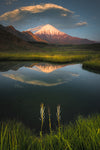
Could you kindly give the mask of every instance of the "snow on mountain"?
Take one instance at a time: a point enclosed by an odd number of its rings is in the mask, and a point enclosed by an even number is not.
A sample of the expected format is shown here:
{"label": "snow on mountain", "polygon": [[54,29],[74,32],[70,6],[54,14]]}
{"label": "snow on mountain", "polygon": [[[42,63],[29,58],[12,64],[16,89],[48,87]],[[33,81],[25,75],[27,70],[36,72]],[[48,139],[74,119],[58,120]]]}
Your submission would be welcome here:
{"label": "snow on mountain", "polygon": [[73,37],[65,33],[60,31],[51,25],[49,24],[42,26],[38,31],[34,33],[36,35],[42,39],[43,40],[47,41],[48,43],[55,44],[90,44],[94,43],[94,42],[87,39],[82,39],[77,37]]}
{"label": "snow on mountain", "polygon": [[66,33],[61,32],[57,29],[51,25],[48,24],[44,26],[34,34],[41,34],[54,35],[64,35]]}

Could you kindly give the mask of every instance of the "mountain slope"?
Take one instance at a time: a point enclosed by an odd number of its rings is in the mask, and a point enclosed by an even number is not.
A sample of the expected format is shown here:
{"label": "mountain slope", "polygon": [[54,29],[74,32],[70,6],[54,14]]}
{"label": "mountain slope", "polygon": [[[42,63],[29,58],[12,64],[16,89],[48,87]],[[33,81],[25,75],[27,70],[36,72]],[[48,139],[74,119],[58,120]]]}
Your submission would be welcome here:
{"label": "mountain slope", "polygon": [[48,43],[57,44],[90,44],[94,43],[94,42],[87,39],[83,39],[75,37],[73,37],[65,33],[60,31],[51,25],[47,24],[48,25],[43,26],[41,29],[36,32],[35,31],[35,35],[36,35],[42,39],[43,40],[49,41],[48,42]]}
{"label": "mountain slope", "polygon": [[34,42],[32,41],[41,42],[47,43],[47,41],[41,39],[37,36],[32,33],[33,32],[27,31],[23,31],[22,33],[24,36],[26,40],[27,38],[27,41]]}
{"label": "mountain slope", "polygon": [[12,26],[11,25],[4,28],[6,29],[6,30],[11,33],[15,35],[21,39],[26,40],[24,41],[35,42],[42,42],[46,43],[46,41],[42,40],[37,36],[33,34],[33,33],[29,31],[25,31],[21,32],[17,30]]}
{"label": "mountain slope", "polygon": [[34,45],[29,43],[26,41],[25,41],[22,39],[18,37],[12,33],[8,31],[7,31],[6,27],[5,27],[1,25],[0,26],[0,51],[7,51],[5,50],[10,51],[14,50],[12,51],[16,50],[20,51],[21,50],[31,50],[29,49],[35,50],[40,49],[38,47],[34,46]]}

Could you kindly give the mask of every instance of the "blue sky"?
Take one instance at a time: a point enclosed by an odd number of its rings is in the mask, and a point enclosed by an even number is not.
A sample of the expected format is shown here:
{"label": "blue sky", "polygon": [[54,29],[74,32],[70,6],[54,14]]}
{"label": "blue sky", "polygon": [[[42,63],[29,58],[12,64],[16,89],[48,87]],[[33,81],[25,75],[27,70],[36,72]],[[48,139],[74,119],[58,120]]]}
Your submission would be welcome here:
{"label": "blue sky", "polygon": [[0,0],[0,24],[6,25],[10,25],[11,24],[17,29],[21,31],[26,30],[29,28],[33,28],[40,25],[50,24],[62,31],[73,36],[84,38],[89,38],[87,39],[93,40],[100,41],[100,0],[51,0],[4,0]]}

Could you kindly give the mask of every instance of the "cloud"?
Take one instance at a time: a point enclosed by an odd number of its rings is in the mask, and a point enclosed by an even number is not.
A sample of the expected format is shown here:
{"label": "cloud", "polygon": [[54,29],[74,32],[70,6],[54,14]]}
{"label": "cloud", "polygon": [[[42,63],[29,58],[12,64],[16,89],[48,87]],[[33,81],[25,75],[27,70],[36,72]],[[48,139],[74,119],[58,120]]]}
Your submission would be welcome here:
{"label": "cloud", "polygon": [[[0,20],[4,20],[2,19],[6,20],[10,19],[11,21],[13,18],[13,21],[16,21],[16,17],[20,15],[23,17],[24,17],[24,14],[28,15],[32,15],[32,13],[34,18],[34,14],[38,14],[37,13],[41,14],[42,12],[46,12],[48,10],[52,10],[50,9],[56,10],[60,10],[60,11],[73,14],[73,12],[67,9],[57,5],[53,4],[42,4],[40,5],[30,6],[22,7],[18,9],[12,10],[14,11],[7,12],[0,16]],[[14,0],[13,0],[11,1],[16,1]],[[8,0],[10,1],[12,0]],[[20,21],[20,18],[19,19]]]}
{"label": "cloud", "polygon": [[58,9],[66,12],[73,13],[73,12],[68,9],[65,8],[61,6],[55,4],[51,4],[47,3],[49,4],[43,4],[39,5],[31,6],[22,7],[21,10],[24,11],[28,11],[34,13],[38,13],[51,9]]}
{"label": "cloud", "polygon": [[77,25],[75,26],[79,27],[84,26],[88,24],[87,22],[80,22],[75,24]]}
{"label": "cloud", "polygon": [[19,1],[17,0],[4,0],[6,1],[6,5],[10,5],[14,2]]}
{"label": "cloud", "polygon": [[37,31],[43,27],[45,25],[42,25],[38,26],[34,28],[27,29],[27,31],[31,31],[32,32]]}
{"label": "cloud", "polygon": [[61,16],[67,16],[67,14],[61,14]]}
{"label": "cloud", "polygon": [[68,9],[61,6],[55,4],[47,3],[48,4],[43,4],[31,6],[22,7],[18,9],[12,10],[14,11],[7,12],[0,16],[0,23],[2,23],[4,25],[8,25],[12,24],[13,25],[18,29],[20,30],[21,29],[25,30],[29,28],[32,28],[42,24],[50,24],[58,28],[63,29],[79,27],[87,24],[84,23],[86,22],[82,22],[85,24],[82,25],[82,24],[79,19],[79,16],[75,15],[76,14],[72,11]]}

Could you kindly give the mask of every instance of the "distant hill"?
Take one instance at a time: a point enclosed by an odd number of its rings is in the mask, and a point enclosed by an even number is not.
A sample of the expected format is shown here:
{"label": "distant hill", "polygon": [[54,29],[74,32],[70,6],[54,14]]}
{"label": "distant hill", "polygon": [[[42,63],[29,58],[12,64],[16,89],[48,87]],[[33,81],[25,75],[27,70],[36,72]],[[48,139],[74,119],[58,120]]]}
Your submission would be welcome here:
{"label": "distant hill", "polygon": [[4,28],[6,29],[6,30],[11,33],[15,35],[21,39],[26,40],[24,41],[35,42],[41,42],[48,43],[44,40],[41,40],[38,36],[33,34],[33,33],[29,31],[25,31],[21,32],[17,30],[12,26],[11,25]]}
{"label": "distant hill", "polygon": [[43,40],[47,41],[48,43],[55,44],[62,44],[66,45],[67,44],[92,44],[96,42],[92,41],[91,41],[87,39],[77,38],[79,37],[73,37],[65,33],[60,31],[51,25],[48,24],[44,26],[35,33],[35,35],[39,37]]}
{"label": "distant hill", "polygon": [[[32,44],[23,39],[22,33],[21,35],[20,32],[15,30],[16,29],[12,26],[8,27],[3,27],[5,26],[0,25],[0,51],[9,50],[9,51],[12,50],[19,50],[21,49],[26,50],[30,50],[28,49],[36,50],[40,48],[36,46],[35,42],[33,43]],[[17,34],[18,32],[18,36]]]}

